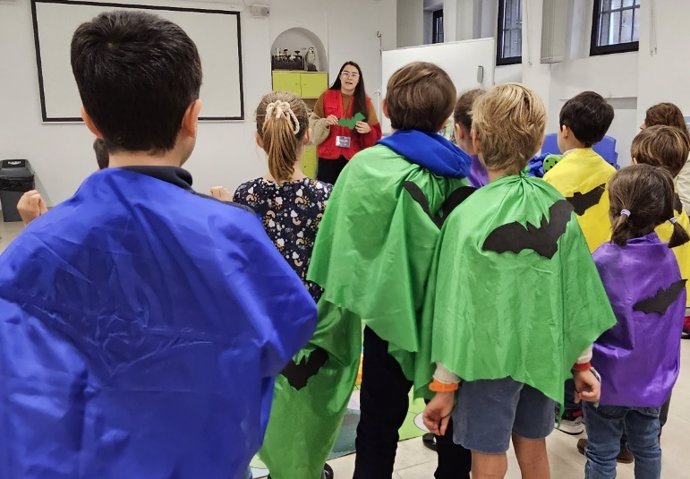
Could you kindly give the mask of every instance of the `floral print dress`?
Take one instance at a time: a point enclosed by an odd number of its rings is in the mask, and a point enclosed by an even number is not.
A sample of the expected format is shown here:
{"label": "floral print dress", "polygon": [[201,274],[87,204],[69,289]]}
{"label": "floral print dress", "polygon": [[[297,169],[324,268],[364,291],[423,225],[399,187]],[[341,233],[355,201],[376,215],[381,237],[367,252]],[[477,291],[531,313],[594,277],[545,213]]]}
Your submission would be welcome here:
{"label": "floral print dress", "polygon": [[281,185],[263,178],[258,178],[241,184],[234,193],[233,201],[250,207],[260,216],[266,231],[276,247],[300,277],[314,299],[317,302],[322,292],[320,287],[306,279],[313,246],[322,216],[332,189],[332,185],[308,178],[287,182]]}

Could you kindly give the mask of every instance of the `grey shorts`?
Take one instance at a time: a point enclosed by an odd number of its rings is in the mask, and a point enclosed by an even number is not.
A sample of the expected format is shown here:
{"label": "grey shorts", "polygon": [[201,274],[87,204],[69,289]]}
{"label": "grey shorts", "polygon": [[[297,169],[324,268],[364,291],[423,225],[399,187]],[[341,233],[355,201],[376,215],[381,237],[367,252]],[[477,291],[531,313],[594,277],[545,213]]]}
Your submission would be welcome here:
{"label": "grey shorts", "polygon": [[474,451],[486,453],[502,453],[508,450],[512,433],[530,439],[541,439],[549,435],[554,427],[554,413],[555,401],[544,396],[541,392],[530,386],[509,378],[463,382],[456,396],[456,406],[452,414],[454,425],[454,442]]}

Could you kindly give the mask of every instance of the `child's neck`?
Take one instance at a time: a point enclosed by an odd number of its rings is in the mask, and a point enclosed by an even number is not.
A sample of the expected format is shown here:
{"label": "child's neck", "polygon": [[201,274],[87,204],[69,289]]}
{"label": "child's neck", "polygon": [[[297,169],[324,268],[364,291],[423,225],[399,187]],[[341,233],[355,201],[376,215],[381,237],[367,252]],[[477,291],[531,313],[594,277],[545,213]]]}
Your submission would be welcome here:
{"label": "child's neck", "polygon": [[505,176],[517,175],[517,173],[512,170],[506,168],[504,169],[487,169],[489,183],[493,182],[493,181]]}
{"label": "child's neck", "polygon": [[[293,166],[293,172],[287,182],[292,182],[301,180],[306,178],[306,176],[303,172],[299,163],[298,163]],[[269,171],[264,175],[264,179],[271,182],[278,183]]]}
{"label": "child's neck", "polygon": [[561,153],[565,154],[575,149],[578,149],[589,148],[582,143],[582,142],[572,139],[565,142],[563,146],[564,148]]}
{"label": "child's neck", "polygon": [[176,154],[174,149],[160,154],[152,154],[148,152],[140,152],[118,151],[109,154],[109,167],[153,166],[166,167],[180,167],[184,160]]}

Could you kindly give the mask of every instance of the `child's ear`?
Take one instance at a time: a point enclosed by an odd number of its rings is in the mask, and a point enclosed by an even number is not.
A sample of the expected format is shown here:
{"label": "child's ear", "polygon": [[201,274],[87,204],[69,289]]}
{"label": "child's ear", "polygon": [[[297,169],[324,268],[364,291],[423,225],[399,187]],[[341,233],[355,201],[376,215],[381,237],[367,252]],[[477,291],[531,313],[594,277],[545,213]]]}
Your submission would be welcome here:
{"label": "child's ear", "polygon": [[309,127],[306,132],[302,141],[303,145],[305,145],[305,146],[309,144],[311,140],[311,130]]}
{"label": "child's ear", "polygon": [[197,133],[198,121],[199,114],[202,106],[202,103],[200,99],[195,99],[188,107],[183,117],[180,132],[191,138],[196,138]]}
{"label": "child's ear", "polygon": [[463,128],[461,124],[457,123],[454,123],[454,129],[455,137],[456,141],[465,139],[466,135],[465,129]]}
{"label": "child's ear", "polygon": [[638,163],[635,157],[632,157],[631,162],[631,164],[636,164]]}
{"label": "child's ear", "polygon": [[387,98],[384,98],[382,104],[382,111],[385,117],[389,119],[390,119],[389,112],[388,114]]}
{"label": "child's ear", "polygon": [[82,105],[80,112],[81,112],[81,116],[88,129],[98,138],[102,139],[103,137],[102,133],[98,129],[90,116],[86,111]]}
{"label": "child's ear", "polygon": [[478,155],[482,153],[481,144],[479,139],[474,128],[472,128],[470,132],[471,139],[472,143],[472,146],[476,154]]}
{"label": "child's ear", "polygon": [[263,142],[261,137],[258,132],[257,132],[255,136],[255,140],[257,145],[258,146],[263,149]]}

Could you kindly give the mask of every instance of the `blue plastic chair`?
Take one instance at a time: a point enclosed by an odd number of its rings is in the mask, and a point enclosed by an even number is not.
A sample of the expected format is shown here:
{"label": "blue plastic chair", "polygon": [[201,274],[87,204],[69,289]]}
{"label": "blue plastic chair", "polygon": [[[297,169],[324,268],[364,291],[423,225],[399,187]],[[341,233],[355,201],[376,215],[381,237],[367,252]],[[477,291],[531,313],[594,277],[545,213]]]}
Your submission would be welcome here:
{"label": "blue plastic chair", "polygon": [[[606,135],[602,140],[593,146],[594,151],[600,155],[609,163],[617,169],[621,168],[617,162],[618,154],[616,151],[616,139]],[[541,151],[542,154],[546,153],[561,154],[557,144],[557,133],[553,133],[545,136]]]}

